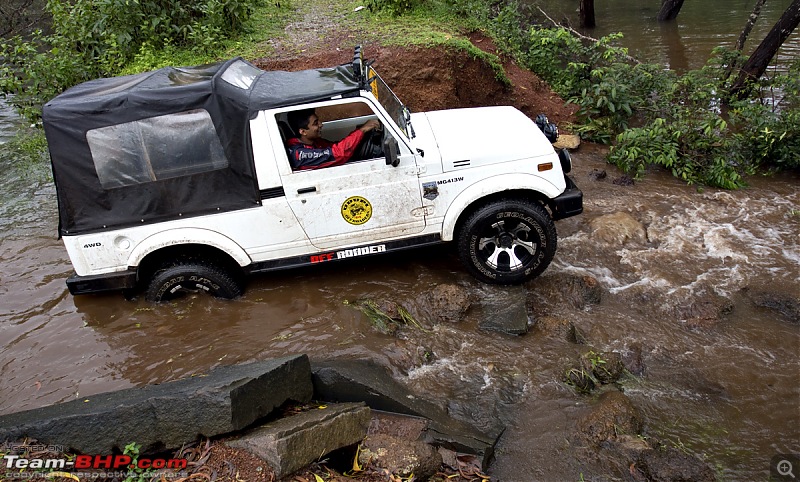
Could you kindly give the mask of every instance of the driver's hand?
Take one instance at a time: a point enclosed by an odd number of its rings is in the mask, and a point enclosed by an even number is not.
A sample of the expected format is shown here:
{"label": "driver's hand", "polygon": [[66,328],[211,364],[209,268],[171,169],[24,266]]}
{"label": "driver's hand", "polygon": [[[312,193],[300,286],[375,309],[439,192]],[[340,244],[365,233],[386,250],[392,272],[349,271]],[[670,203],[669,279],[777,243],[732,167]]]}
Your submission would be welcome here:
{"label": "driver's hand", "polygon": [[365,133],[375,129],[380,129],[380,123],[378,120],[374,119],[370,119],[361,126],[360,129]]}

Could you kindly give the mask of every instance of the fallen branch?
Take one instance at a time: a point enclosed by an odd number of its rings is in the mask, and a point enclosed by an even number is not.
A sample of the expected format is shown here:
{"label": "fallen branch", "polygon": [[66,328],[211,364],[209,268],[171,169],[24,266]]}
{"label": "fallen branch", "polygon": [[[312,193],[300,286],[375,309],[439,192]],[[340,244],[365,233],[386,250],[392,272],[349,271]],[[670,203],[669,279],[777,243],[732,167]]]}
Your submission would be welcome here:
{"label": "fallen branch", "polygon": [[[537,5],[536,7],[542,15],[548,19],[552,23],[557,27],[563,28],[567,30],[572,34],[577,37],[583,40],[598,43],[601,41],[595,38],[582,34],[571,27],[560,24],[553,19],[543,10]],[[624,59],[635,64],[641,64],[641,62],[635,58],[629,55],[625,54],[620,54]]]}

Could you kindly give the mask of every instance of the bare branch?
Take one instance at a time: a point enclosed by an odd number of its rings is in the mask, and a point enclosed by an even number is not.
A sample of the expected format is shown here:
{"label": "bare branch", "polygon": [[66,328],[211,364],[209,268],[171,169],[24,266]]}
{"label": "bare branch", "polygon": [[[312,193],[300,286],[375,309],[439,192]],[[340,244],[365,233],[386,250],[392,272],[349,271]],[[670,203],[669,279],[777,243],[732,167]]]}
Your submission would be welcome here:
{"label": "bare branch", "polygon": [[742,51],[744,47],[745,42],[749,35],[759,16],[763,6],[766,2],[766,0],[758,0],[755,6],[753,11],[750,15],[747,22],[736,43],[735,50]]}
{"label": "bare branch", "polygon": [[[583,40],[597,43],[601,42],[599,40],[589,36],[584,35],[572,28],[572,27],[560,24],[554,20],[543,10],[537,5],[536,7],[542,15],[548,19],[552,23],[557,27],[564,28],[577,37]],[[635,64],[640,64],[641,62],[635,58],[627,54],[623,54],[623,56],[626,60]]]}

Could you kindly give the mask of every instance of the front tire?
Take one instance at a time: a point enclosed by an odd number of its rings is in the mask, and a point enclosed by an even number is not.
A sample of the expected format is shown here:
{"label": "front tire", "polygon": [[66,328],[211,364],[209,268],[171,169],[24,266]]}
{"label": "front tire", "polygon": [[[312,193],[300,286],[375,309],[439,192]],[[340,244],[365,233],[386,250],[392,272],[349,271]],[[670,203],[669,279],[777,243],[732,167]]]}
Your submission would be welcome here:
{"label": "front tire", "polygon": [[240,281],[219,266],[205,262],[197,261],[181,261],[167,265],[154,273],[146,291],[145,298],[150,301],[159,302],[168,301],[194,293],[205,293],[219,298],[232,299],[242,295],[243,287]]}
{"label": "front tire", "polygon": [[461,260],[472,275],[483,282],[498,284],[518,284],[538,276],[546,269],[555,255],[557,244],[556,228],[552,219],[545,209],[536,202],[519,199],[503,199],[490,202],[481,207],[470,215],[459,230],[458,239],[458,249]]}

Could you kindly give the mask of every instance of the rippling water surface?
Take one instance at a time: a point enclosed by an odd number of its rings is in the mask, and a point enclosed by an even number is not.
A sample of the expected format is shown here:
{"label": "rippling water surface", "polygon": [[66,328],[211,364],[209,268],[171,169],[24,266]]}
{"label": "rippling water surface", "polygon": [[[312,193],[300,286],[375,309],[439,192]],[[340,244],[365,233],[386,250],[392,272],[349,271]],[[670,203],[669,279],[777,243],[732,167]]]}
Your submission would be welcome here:
{"label": "rippling water surface", "polygon": [[[597,0],[595,6],[597,27],[585,32],[596,38],[615,32],[621,32],[624,36],[621,42],[635,57],[662,64],[680,72],[701,67],[716,46],[733,48],[757,0],[697,0],[685,2],[675,22],[658,23],[656,19],[661,3],[657,0],[640,1],[632,0]],[[750,53],[766,35],[790,4],[792,0],[771,0],[766,2],[745,46],[745,52]],[[578,25],[578,1],[544,0],[522,0],[524,4],[532,6],[539,5],[556,21],[568,20],[574,26]],[[783,70],[794,60],[800,57],[800,31],[795,31],[783,45],[772,65]]]}

